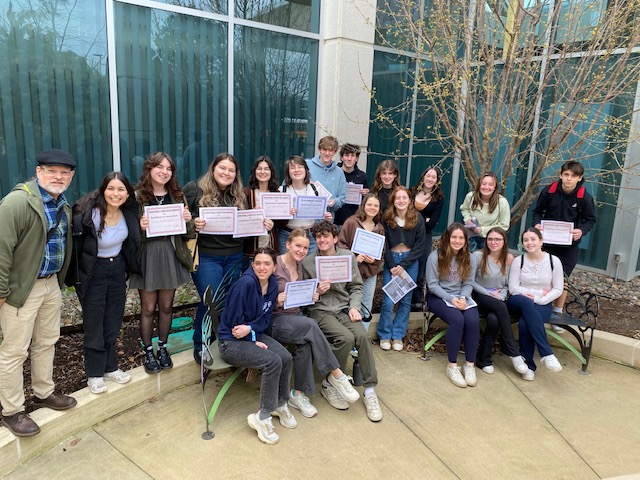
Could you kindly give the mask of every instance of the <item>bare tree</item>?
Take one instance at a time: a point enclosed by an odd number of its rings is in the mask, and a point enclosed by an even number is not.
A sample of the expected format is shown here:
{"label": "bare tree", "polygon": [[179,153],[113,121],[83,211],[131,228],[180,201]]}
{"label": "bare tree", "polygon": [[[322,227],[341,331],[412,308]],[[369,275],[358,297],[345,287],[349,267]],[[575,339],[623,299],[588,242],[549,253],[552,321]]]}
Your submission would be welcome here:
{"label": "bare tree", "polygon": [[[378,34],[384,45],[407,53],[418,60],[413,81],[407,84],[412,97],[435,114],[436,124],[425,131],[414,133],[415,139],[429,141],[437,139],[450,156],[454,170],[460,165],[470,185],[474,184],[482,171],[498,171],[503,189],[516,173],[522,177],[516,186],[512,217],[519,220],[536,197],[542,183],[548,182],[551,168],[568,159],[581,160],[589,167],[589,156],[606,154],[610,163],[605,170],[589,171],[589,179],[617,189],[624,167],[625,148],[629,139],[636,84],[640,78],[640,0],[509,0],[505,2],[473,0],[399,0],[391,2],[379,0]],[[393,122],[394,115],[384,111],[395,108],[378,105],[380,122]],[[398,136],[407,136],[406,130],[397,127]]]}

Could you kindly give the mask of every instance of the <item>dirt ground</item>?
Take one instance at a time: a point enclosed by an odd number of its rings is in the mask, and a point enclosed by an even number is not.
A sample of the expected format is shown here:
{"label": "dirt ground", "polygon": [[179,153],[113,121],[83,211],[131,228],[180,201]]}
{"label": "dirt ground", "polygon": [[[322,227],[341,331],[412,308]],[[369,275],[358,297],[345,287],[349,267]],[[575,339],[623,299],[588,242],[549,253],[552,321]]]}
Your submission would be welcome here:
{"label": "dirt ground", "polygon": [[[83,362],[83,332],[77,332],[62,335],[57,345],[54,363],[54,379],[56,383],[56,388],[64,393],[71,393],[86,386],[86,379]],[[640,339],[640,307],[621,301],[601,298],[597,329],[633,338]],[[125,320],[120,337],[117,343],[121,369],[127,370],[143,364],[143,359],[140,344],[137,318],[133,317]],[[422,344],[422,332],[418,330],[408,332],[404,343],[408,351],[420,351]],[[29,361],[25,365],[25,389],[30,393]],[[194,315],[194,309],[186,310],[178,310],[174,313],[175,317]],[[436,345],[434,349],[444,351],[444,345]],[[375,303],[373,311],[379,311],[379,307]]]}

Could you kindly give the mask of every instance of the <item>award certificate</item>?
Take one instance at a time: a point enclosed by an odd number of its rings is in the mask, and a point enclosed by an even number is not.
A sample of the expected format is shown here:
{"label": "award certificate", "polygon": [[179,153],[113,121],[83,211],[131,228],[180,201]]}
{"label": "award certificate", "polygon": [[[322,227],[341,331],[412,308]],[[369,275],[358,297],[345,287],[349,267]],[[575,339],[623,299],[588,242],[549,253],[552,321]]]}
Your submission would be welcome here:
{"label": "award certificate", "polygon": [[364,186],[360,184],[346,183],[346,189],[345,204],[360,205],[362,197],[361,192]]}
{"label": "award certificate", "polygon": [[316,263],[316,275],[319,282],[328,281],[332,283],[351,282],[352,280],[352,263],[353,255],[325,256],[321,256],[317,255],[315,259]]}
{"label": "award certificate", "polygon": [[252,209],[250,210],[240,210],[236,212],[236,228],[233,235],[234,238],[265,235],[268,233],[264,226],[264,212],[260,209]]}
{"label": "award certificate", "polygon": [[546,220],[542,220],[541,223],[542,229],[543,243],[549,244],[570,246],[573,242],[573,232],[574,226],[572,222],[567,222]]}
{"label": "award certificate", "polygon": [[325,197],[328,199],[333,195],[318,181],[314,181],[316,182],[312,182],[316,187],[318,191],[318,196]]}
{"label": "award certificate", "polygon": [[358,228],[355,233],[351,251],[358,254],[368,255],[379,261],[382,257],[382,253],[385,243],[385,236],[370,232],[362,228]]}
{"label": "award certificate", "polygon": [[231,235],[235,232],[237,207],[200,207],[198,216],[206,221],[206,226],[198,233],[203,234],[224,234]]}
{"label": "award certificate", "polygon": [[144,212],[148,219],[148,226],[146,230],[146,234],[148,238],[163,236],[182,234],[186,234],[186,223],[183,217],[184,205],[182,203],[178,204],[145,206]]}
{"label": "award certificate", "polygon": [[312,279],[310,280],[292,282],[287,282],[284,290],[286,297],[284,304],[284,309],[287,309],[314,304],[313,296],[317,289],[318,279]]}
{"label": "award certificate", "polygon": [[296,198],[296,206],[297,212],[295,218],[302,219],[323,219],[326,211],[327,197],[319,196],[306,196],[298,195]]}
{"label": "award certificate", "polygon": [[289,219],[293,218],[290,212],[293,206],[292,203],[292,196],[286,193],[273,193],[262,193],[260,197],[261,199],[261,206],[264,212],[265,217],[273,220],[282,219]]}

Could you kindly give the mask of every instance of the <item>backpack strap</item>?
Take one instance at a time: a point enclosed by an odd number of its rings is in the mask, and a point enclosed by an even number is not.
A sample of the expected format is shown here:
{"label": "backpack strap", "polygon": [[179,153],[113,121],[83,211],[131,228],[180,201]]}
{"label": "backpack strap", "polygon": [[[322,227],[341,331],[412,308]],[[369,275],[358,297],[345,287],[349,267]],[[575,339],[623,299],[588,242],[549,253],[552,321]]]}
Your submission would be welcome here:
{"label": "backpack strap", "polygon": [[310,185],[312,189],[315,194],[315,196],[319,196],[319,194],[317,188],[314,183],[309,183],[309,185]]}
{"label": "backpack strap", "polygon": [[[554,267],[552,257],[552,256],[549,252],[549,258],[551,269],[552,273],[554,269]],[[521,264],[520,268],[522,269],[524,264],[524,253],[521,257]]]}
{"label": "backpack strap", "polygon": [[62,217],[64,213],[64,207],[63,207],[56,211],[56,217],[55,224],[53,228],[47,231],[46,242],[47,244],[49,242],[55,233],[61,221]]}
{"label": "backpack strap", "polygon": [[549,189],[549,193],[552,194],[556,193],[557,189],[558,189],[559,181],[555,181],[550,187]]}

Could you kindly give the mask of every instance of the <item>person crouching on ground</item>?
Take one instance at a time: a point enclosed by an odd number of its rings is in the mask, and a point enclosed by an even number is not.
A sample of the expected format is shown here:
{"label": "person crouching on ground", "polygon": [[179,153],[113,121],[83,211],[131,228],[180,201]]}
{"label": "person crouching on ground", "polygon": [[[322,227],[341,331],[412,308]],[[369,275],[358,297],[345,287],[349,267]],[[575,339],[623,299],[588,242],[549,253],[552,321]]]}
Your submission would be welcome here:
{"label": "person crouching on ground", "polygon": [[[316,253],[308,256],[302,262],[305,279],[317,278],[316,256],[352,256],[351,269],[352,281],[331,283],[327,281],[320,283],[318,287],[319,299],[316,303],[308,307],[309,314],[317,323],[331,345],[342,370],[346,372],[346,366],[349,355],[354,346],[358,351],[358,359],[362,370],[364,390],[363,400],[369,420],[376,422],[382,420],[382,413],[374,388],[378,382],[371,340],[362,323],[361,307],[363,286],[355,255],[351,251],[336,248],[338,237],[337,227],[328,221],[324,220],[314,225],[312,230],[318,249]],[[333,407],[345,410],[349,405],[332,385],[325,380],[322,384],[322,394]]]}
{"label": "person crouching on ground", "polygon": [[[474,364],[478,348],[479,338],[479,315],[477,307],[469,307],[472,292],[474,275],[466,230],[461,223],[453,223],[447,229],[441,239],[440,248],[430,254],[427,261],[426,272],[429,292],[427,303],[430,311],[449,325],[445,337],[448,362],[446,374],[453,384],[459,387],[474,386],[478,383]],[[457,363],[457,355],[463,337],[466,362],[463,368],[464,377]]]}
{"label": "person crouching on ground", "polygon": [[278,341],[265,334],[271,324],[273,311],[278,295],[278,283],[274,275],[276,268],[276,255],[273,249],[266,247],[258,247],[255,252],[253,263],[229,290],[218,330],[219,346],[221,357],[228,363],[236,366],[261,370],[260,407],[258,411],[247,416],[249,426],[257,431],[259,439],[266,444],[276,444],[279,439],[272,422],[272,415],[278,416],[282,426],[293,429],[297,427],[297,422],[286,405],[289,399],[292,356]]}
{"label": "person crouching on ground", "polygon": [[[270,335],[281,343],[295,345],[294,360],[294,389],[288,402],[289,406],[298,410],[306,417],[311,418],[317,414],[317,410],[310,402],[307,396],[315,393],[315,385],[313,369],[314,361],[318,370],[331,385],[335,387],[343,398],[352,404],[361,397],[351,384],[348,377],[344,374],[326,338],[314,320],[302,314],[299,307],[283,310],[286,299],[285,287],[287,283],[302,280],[303,276],[301,261],[307,256],[310,241],[308,231],[297,227],[290,234],[286,243],[287,252],[277,258],[276,273],[279,293],[277,304],[277,311],[274,316]],[[314,300],[318,300],[319,294],[315,293]]]}

